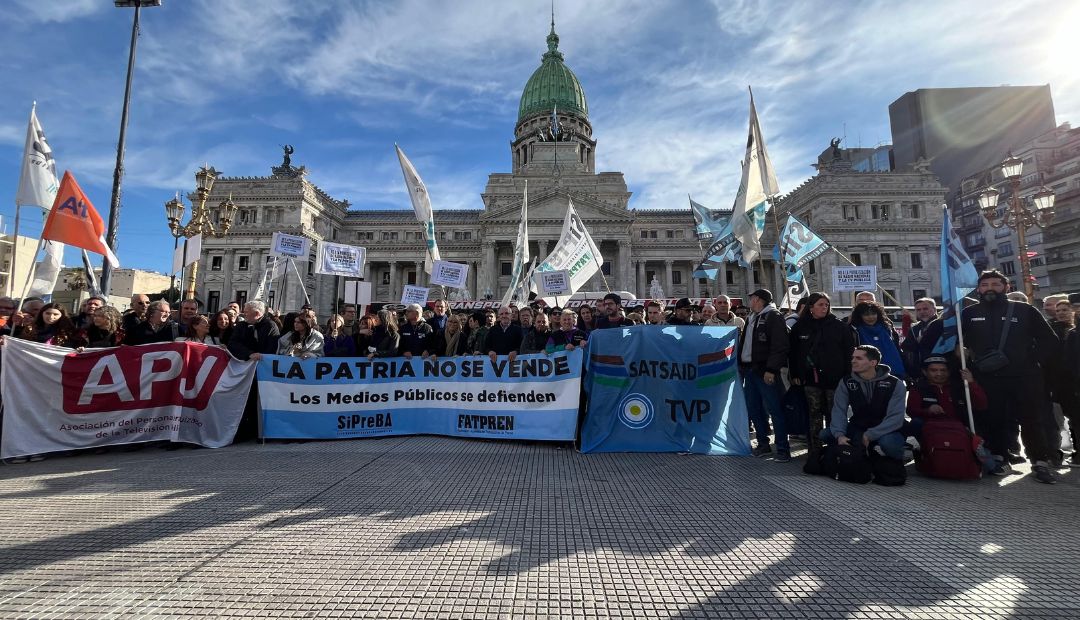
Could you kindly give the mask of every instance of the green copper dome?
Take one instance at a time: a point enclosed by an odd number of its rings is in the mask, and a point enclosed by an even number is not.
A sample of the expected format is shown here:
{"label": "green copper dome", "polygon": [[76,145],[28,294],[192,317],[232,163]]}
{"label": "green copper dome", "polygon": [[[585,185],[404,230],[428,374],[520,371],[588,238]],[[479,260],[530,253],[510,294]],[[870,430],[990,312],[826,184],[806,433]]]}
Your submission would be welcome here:
{"label": "green copper dome", "polygon": [[587,103],[583,89],[577,77],[563,62],[563,55],[558,49],[559,38],[554,29],[554,22],[552,22],[551,31],[547,38],[548,51],[542,56],[542,64],[532,75],[525,86],[520,101],[518,122],[538,113],[548,113],[556,107],[558,111],[580,115],[587,119],[588,115]]}

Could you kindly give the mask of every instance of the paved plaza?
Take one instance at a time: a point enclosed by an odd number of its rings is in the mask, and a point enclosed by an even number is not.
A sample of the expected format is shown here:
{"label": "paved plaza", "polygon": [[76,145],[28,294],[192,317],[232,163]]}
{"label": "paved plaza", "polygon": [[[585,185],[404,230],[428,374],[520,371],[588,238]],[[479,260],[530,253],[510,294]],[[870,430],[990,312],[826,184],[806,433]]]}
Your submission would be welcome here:
{"label": "paved plaza", "polygon": [[1080,618],[1080,482],[1080,471],[1063,471],[1057,486],[1038,485],[1026,475],[957,484],[912,476],[904,488],[860,486],[803,476],[800,458],[787,465],[747,458],[654,454],[583,455],[560,446],[417,436],[354,441],[244,444],[217,450],[146,450],[56,458],[39,463],[0,467],[0,616],[21,618],[212,617],[538,618]]}

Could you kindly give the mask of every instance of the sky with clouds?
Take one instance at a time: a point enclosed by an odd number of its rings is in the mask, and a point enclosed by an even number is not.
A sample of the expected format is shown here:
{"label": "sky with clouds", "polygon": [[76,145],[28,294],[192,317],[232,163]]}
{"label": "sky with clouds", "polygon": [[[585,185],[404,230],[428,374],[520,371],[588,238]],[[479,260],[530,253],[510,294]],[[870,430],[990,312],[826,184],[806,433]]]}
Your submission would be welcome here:
{"label": "sky with clouds", "polygon": [[[510,148],[521,90],[544,53],[551,5],[543,0],[367,1],[347,0],[164,0],[164,7],[143,9],[129,128],[118,256],[124,266],[167,271],[172,242],[161,207],[177,190],[192,191],[194,171],[205,161],[230,176],[267,175],[281,160],[281,144],[295,145],[294,163],[308,167],[310,181],[357,208],[410,208],[392,145],[399,142],[422,174],[437,208],[478,208],[488,173],[510,171]],[[916,88],[1051,84],[1058,122],[1080,122],[1080,36],[1080,4],[1053,0],[981,1],[639,0],[576,2],[556,2],[556,24],[565,58],[584,86],[597,145],[597,169],[625,172],[635,209],[685,208],[687,194],[712,207],[728,207],[736,192],[748,113],[747,85],[752,85],[765,137],[784,193],[814,173],[810,165],[834,136],[846,136],[845,146],[870,146],[890,141],[888,104]],[[118,9],[106,0],[6,0],[0,30],[0,70],[5,88],[0,107],[0,191],[0,212],[10,233],[28,113],[34,100],[60,170],[71,169],[103,216],[108,209],[133,9]],[[29,234],[40,232],[40,221],[27,225]],[[66,264],[79,262],[69,249]]]}

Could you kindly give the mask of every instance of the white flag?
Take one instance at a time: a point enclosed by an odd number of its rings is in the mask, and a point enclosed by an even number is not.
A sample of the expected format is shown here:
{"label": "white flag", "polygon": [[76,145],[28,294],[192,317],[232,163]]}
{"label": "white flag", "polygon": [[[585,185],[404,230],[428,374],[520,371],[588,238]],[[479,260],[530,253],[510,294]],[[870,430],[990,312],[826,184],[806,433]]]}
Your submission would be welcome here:
{"label": "white flag", "polygon": [[435,260],[441,260],[435,236],[433,212],[429,194],[426,187],[415,168],[399,147],[395,145],[396,151],[416,217],[423,227],[426,244],[426,253],[427,257],[424,268],[426,273],[430,274]]}
{"label": "white flag", "polygon": [[751,92],[749,130],[741,181],[732,216],[732,228],[735,238],[742,244],[743,260],[747,263],[754,261],[760,254],[760,237],[764,228],[765,214],[768,208],[768,199],[779,193],[777,180],[767,152],[756,112],[753,97]]}
{"label": "white flag", "polygon": [[272,287],[273,280],[282,275],[288,262],[288,257],[270,256],[267,257],[267,262],[258,286],[252,298],[254,300],[263,301],[265,296]]}
{"label": "white flag", "polygon": [[521,293],[521,285],[525,277],[525,272],[530,259],[528,244],[529,244],[527,216],[528,190],[526,179],[525,187],[515,251],[510,284],[502,300],[502,306],[509,305],[513,299]]}
{"label": "white flag", "polygon": [[[571,294],[580,289],[600,268],[603,262],[603,258],[573,206],[570,199],[559,242],[542,264],[535,268],[535,272],[567,270],[570,274]],[[545,304],[554,305],[554,298],[545,298]]]}
{"label": "white flag", "polygon": [[[42,209],[43,219],[53,206],[59,187],[54,159],[43,130],[36,116],[36,103],[32,108],[28,125],[20,178],[15,202],[19,206],[36,206]],[[49,240],[45,245],[45,254],[34,270],[34,279],[26,295],[43,297],[51,295],[55,287],[62,264],[64,244]]]}

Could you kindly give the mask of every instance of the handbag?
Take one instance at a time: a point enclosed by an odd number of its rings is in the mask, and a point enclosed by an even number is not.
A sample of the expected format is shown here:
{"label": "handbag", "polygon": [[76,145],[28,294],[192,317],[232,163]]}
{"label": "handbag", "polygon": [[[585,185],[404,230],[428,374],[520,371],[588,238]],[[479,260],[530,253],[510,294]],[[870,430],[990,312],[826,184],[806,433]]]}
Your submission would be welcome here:
{"label": "handbag", "polygon": [[1011,324],[1015,306],[1013,302],[1009,302],[1005,320],[1005,324],[1002,330],[998,346],[994,349],[979,355],[972,358],[972,365],[979,371],[983,373],[993,373],[1003,369],[1008,366],[1010,362],[1008,358],[1004,353],[1004,348]]}

